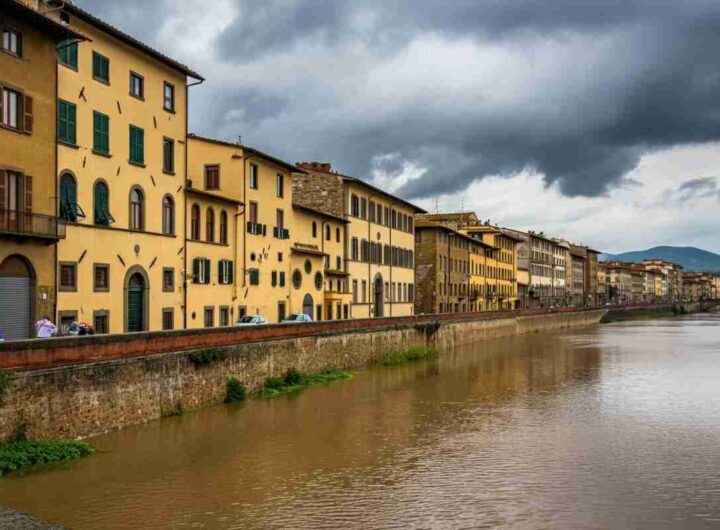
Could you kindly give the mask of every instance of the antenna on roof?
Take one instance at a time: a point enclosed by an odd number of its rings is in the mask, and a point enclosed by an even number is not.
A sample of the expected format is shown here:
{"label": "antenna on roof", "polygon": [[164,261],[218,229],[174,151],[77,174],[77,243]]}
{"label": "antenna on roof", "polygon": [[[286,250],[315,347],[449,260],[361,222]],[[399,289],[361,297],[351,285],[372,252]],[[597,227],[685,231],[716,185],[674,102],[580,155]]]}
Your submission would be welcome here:
{"label": "antenna on roof", "polygon": [[242,135],[239,135],[238,138],[238,145],[242,145]]}
{"label": "antenna on roof", "polygon": [[439,200],[437,196],[435,198],[435,214],[439,214]]}

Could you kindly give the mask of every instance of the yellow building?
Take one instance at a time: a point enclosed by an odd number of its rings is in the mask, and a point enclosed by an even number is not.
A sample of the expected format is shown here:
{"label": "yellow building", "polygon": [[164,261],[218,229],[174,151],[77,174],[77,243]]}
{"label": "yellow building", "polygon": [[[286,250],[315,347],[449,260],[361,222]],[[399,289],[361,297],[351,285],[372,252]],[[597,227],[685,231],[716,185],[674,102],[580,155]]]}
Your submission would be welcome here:
{"label": "yellow building", "polygon": [[502,310],[513,309],[517,306],[518,296],[517,276],[518,272],[517,247],[518,239],[494,226],[481,223],[475,214],[471,212],[458,213],[432,214],[418,216],[424,221],[440,223],[482,242],[486,245],[481,261],[479,256],[474,257],[479,268],[475,273],[472,281],[479,287],[479,298],[477,304],[478,310]]}
{"label": "yellow building", "polygon": [[63,330],[74,320],[93,324],[98,333],[169,329],[183,327],[183,303],[182,274],[185,269],[185,224],[183,192],[186,176],[186,139],[188,79],[202,80],[201,76],[179,63],[161,54],[70,3],[52,1],[53,15],[88,37],[91,41],[64,46],[59,51],[58,80],[58,165],[59,211],[67,226],[67,238],[58,245],[58,320]]}
{"label": "yellow building", "polygon": [[44,314],[54,316],[56,283],[55,278],[56,244],[64,231],[57,218],[55,174],[57,161],[55,112],[56,106],[57,64],[56,45],[65,40],[82,41],[84,36],[18,2],[2,2],[0,8],[0,331],[6,340],[26,339],[35,335],[34,323]]}
{"label": "yellow building", "polygon": [[293,243],[291,265],[291,285],[290,310],[294,313],[304,313],[316,320],[333,320],[350,318],[351,295],[348,283],[348,274],[345,270],[345,230],[348,223],[346,219],[322,212],[299,204],[294,204],[293,226]]}
{"label": "yellow building", "polygon": [[236,264],[242,256],[243,226],[239,216],[242,212],[244,168],[244,149],[239,145],[202,138],[190,135],[187,140],[188,156],[188,177],[185,189],[186,227],[185,299],[187,328],[213,327],[231,325],[236,319],[236,306],[245,306],[245,302],[238,302],[242,297],[241,287],[236,277]]}
{"label": "yellow building", "polygon": [[342,218],[347,218],[349,222],[346,229],[345,250],[346,269],[351,283],[352,303],[351,318],[412,315],[414,311],[415,282],[414,263],[414,214],[424,211],[410,203],[387,193],[357,178],[333,172],[331,164],[312,162],[298,165],[307,173],[295,175],[293,183],[295,200],[298,204]]}

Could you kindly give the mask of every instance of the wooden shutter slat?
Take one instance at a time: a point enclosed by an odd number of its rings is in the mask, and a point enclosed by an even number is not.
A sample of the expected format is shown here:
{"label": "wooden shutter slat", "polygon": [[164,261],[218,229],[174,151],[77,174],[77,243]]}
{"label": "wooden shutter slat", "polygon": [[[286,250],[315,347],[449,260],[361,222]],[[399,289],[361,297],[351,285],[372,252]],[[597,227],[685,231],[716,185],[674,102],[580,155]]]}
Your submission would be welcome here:
{"label": "wooden shutter slat", "polygon": [[24,132],[32,135],[33,129],[33,97],[25,95],[24,98],[23,113],[24,111]]}
{"label": "wooden shutter slat", "polygon": [[33,177],[25,174],[24,181],[25,206],[25,210],[27,213],[31,213],[33,209]]}

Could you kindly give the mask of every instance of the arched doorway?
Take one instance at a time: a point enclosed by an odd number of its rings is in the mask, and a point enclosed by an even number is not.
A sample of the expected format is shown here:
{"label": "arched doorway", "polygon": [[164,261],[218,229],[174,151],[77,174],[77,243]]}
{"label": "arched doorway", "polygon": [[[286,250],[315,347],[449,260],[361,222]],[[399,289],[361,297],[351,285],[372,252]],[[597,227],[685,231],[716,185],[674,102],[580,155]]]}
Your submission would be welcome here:
{"label": "arched doorway", "polygon": [[139,332],[148,330],[148,324],[149,310],[148,306],[149,294],[149,282],[145,271],[139,267],[133,267],[127,272],[125,280],[125,332]]}
{"label": "arched doorway", "polygon": [[310,294],[306,294],[303,300],[303,313],[307,315],[312,318],[313,316],[313,309],[314,305],[312,296]]}
{"label": "arched doorway", "polygon": [[380,317],[384,316],[384,286],[382,277],[379,273],[375,278],[374,283],[374,306],[375,310],[374,315],[376,317]]}
{"label": "arched doorway", "polygon": [[0,329],[5,340],[21,340],[33,337],[33,315],[35,276],[33,267],[27,259],[18,255],[13,255],[6,258],[0,265]]}

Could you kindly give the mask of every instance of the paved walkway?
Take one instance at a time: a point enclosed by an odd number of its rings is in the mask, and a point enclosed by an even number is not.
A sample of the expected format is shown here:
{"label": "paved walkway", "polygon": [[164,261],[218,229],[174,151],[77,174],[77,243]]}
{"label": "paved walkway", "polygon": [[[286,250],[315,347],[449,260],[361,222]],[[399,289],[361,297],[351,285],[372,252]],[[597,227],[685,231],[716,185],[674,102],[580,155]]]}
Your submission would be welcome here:
{"label": "paved walkway", "polygon": [[44,530],[60,530],[60,527],[55,526],[43,521],[34,518],[28,515],[17,512],[4,507],[0,506],[0,529]]}

